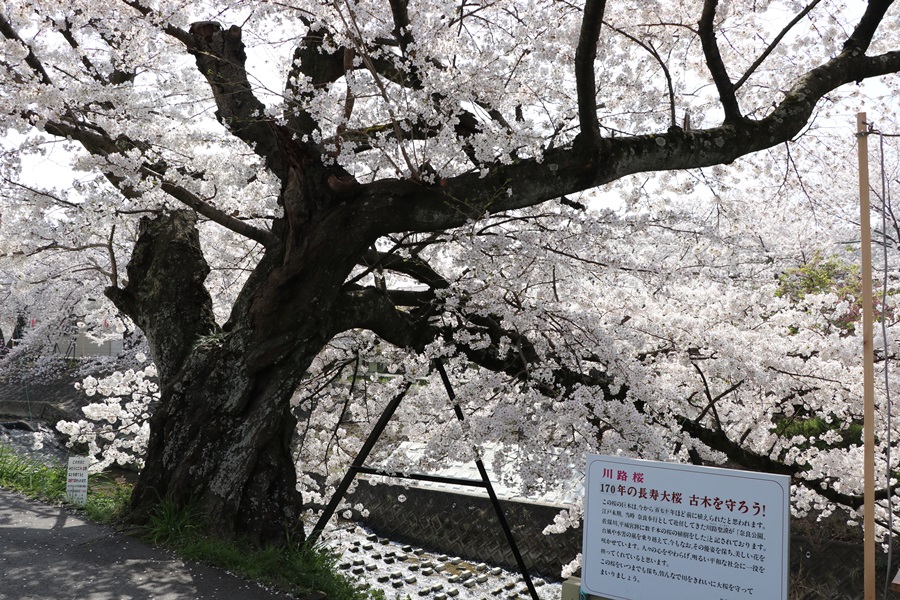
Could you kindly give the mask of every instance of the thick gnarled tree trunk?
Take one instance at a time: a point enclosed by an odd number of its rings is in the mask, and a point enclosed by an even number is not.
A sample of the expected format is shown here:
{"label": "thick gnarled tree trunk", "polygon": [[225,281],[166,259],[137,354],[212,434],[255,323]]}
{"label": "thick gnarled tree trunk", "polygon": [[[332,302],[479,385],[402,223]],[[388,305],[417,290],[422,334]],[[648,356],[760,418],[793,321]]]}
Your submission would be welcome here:
{"label": "thick gnarled tree trunk", "polygon": [[[263,303],[225,331],[220,330],[213,319],[211,299],[203,284],[209,269],[201,251],[194,212],[181,211],[142,221],[140,235],[128,267],[129,283],[125,289],[109,288],[106,294],[143,329],[150,343],[160,376],[161,400],[153,415],[145,465],[132,496],[133,519],[142,523],[162,498],[182,506],[189,503],[211,519],[210,524],[218,535],[243,537],[259,545],[279,543],[287,538],[303,539],[300,517],[302,499],[296,488],[296,473],[290,446],[295,426],[289,400],[303,372],[327,340],[319,328],[287,327],[283,311],[266,311]],[[258,297],[289,291],[289,286],[267,291],[273,280],[263,264],[255,279]],[[261,343],[259,337],[291,332],[289,344],[273,342]]]}
{"label": "thick gnarled tree trunk", "polygon": [[298,377],[296,369],[273,369],[248,377],[244,342],[237,336],[232,336],[222,341],[205,341],[192,352],[183,369],[164,385],[160,405],[152,416],[146,463],[132,497],[133,516],[140,521],[162,496],[182,505],[189,502],[204,515],[208,516],[214,533],[228,537],[239,536],[259,545],[279,543],[288,535],[297,540],[304,536],[300,518],[302,499],[296,488],[296,473],[290,446],[296,423],[290,408],[290,398]]}

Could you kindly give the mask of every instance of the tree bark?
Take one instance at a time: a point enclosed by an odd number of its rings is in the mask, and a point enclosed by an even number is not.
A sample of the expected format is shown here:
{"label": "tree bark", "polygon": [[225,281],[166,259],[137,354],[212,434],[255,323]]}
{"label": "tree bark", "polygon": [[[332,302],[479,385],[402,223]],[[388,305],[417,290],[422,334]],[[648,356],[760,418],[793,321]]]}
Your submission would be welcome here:
{"label": "tree bark", "polygon": [[[300,516],[303,501],[296,489],[296,473],[290,446],[295,424],[289,400],[306,368],[327,339],[316,332],[305,339],[294,338],[288,360],[283,353],[275,353],[272,361],[260,361],[258,331],[270,335],[282,313],[277,311],[247,311],[257,322],[232,324],[230,331],[221,331],[213,319],[211,299],[203,284],[209,270],[200,247],[194,212],[179,211],[143,222],[128,269],[129,281],[125,289],[109,288],[105,293],[144,330],[159,370],[161,399],[152,416],[146,461],[132,495],[132,520],[144,524],[163,498],[181,507],[189,504],[209,519],[213,534],[244,538],[260,546],[304,539]],[[263,264],[255,286],[260,293],[273,284]]]}
{"label": "tree bark", "polygon": [[301,520],[302,498],[296,488],[296,472],[290,446],[296,423],[291,411],[290,398],[304,369],[272,369],[251,376],[247,373],[245,341],[237,334],[224,339],[202,342],[193,352],[182,370],[163,387],[161,402],[151,418],[151,435],[147,450],[147,459],[132,496],[132,517],[142,523],[161,499],[173,500],[178,506],[190,504],[209,520],[212,533],[229,538],[243,538],[256,545],[281,544],[288,538],[303,540]]}

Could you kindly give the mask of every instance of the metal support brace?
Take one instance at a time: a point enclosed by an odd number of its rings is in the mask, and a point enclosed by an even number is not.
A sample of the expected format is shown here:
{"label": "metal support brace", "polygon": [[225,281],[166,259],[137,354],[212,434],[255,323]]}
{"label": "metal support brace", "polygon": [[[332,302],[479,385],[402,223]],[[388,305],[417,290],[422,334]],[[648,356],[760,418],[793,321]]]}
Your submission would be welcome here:
{"label": "metal support brace", "polygon": [[330,501],[314,527],[308,539],[313,545],[318,539],[334,513],[338,505],[345,495],[357,473],[363,465],[410,387],[413,382],[406,382],[403,387],[389,402],[384,411],[363,445],[355,459],[333,494]]}
{"label": "metal support brace", "polygon": [[[527,587],[533,600],[538,600],[538,596],[523,558],[519,551],[513,535],[492,485],[490,479],[482,461],[476,449],[475,462],[496,514]],[[464,417],[441,360],[437,357],[433,362],[440,375],[452,404],[458,420],[462,422]]]}
{"label": "metal support brace", "polygon": [[[318,540],[350,486],[356,475],[360,473],[484,488],[487,492],[511,550],[533,600],[539,600],[536,590],[500,504],[483,463],[476,450],[475,463],[481,477],[480,481],[421,474],[397,474],[374,469],[364,466],[366,460],[412,384],[407,381],[404,386],[390,401],[332,496],[329,502],[307,539],[313,544]],[[452,404],[457,418],[460,422],[464,421],[464,416],[440,358],[434,360],[435,368],[439,373]]]}

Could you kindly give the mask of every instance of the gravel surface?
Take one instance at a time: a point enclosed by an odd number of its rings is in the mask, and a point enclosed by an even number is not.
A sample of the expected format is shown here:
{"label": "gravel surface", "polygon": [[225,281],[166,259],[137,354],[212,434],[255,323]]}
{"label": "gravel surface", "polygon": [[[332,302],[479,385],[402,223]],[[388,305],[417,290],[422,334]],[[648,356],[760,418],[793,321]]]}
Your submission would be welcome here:
{"label": "gravel surface", "polygon": [[[329,531],[324,541],[341,556],[337,565],[346,574],[385,592],[387,599],[463,600],[500,598],[505,600],[529,599],[530,595],[521,574],[484,563],[472,563],[459,558],[427,551],[423,549],[382,538],[355,524],[349,524]],[[558,600],[561,596],[561,583],[549,583],[533,576],[533,582],[540,598],[548,600]]]}

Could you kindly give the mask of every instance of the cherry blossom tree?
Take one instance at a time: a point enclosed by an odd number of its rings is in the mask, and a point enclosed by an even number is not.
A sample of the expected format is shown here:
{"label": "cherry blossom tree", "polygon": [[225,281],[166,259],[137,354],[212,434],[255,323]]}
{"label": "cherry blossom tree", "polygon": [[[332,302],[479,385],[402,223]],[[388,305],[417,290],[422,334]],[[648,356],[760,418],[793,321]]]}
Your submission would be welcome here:
{"label": "cherry blossom tree", "polygon": [[[896,21],[890,1],[874,0],[855,8],[836,2],[707,1],[695,3],[518,2],[212,1],[0,2],[3,149],[3,268],[21,306],[70,307],[76,285],[109,299],[105,318],[136,324],[149,343],[161,397],[150,418],[145,460],[132,500],[133,519],[144,520],[160,498],[195,502],[225,535],[242,535],[266,545],[303,532],[293,444],[299,421],[308,460],[337,438],[320,427],[331,415],[350,417],[364,406],[352,389],[325,385],[365,357],[403,366],[405,381],[372,386],[375,411],[385,395],[408,392],[420,417],[437,397],[426,384],[430,358],[445,355],[472,413],[470,439],[548,443],[570,451],[618,449],[642,457],[719,461],[792,474],[811,492],[796,502],[814,508],[824,499],[853,507],[859,492],[835,482],[854,458],[839,438],[857,416],[845,401],[857,392],[846,376],[853,337],[825,329],[841,302],[824,294],[779,295],[771,264],[788,269],[814,247],[804,226],[791,253],[752,226],[828,192],[825,172],[797,180],[800,169],[837,154],[821,150],[830,113],[844,109],[862,81],[875,80],[890,90],[900,69]],[[827,423],[820,446],[771,431],[821,410]],[[572,464],[563,457],[525,475],[547,483]],[[602,211],[604,186],[626,204],[625,211]],[[422,421],[407,415],[396,434],[421,435]],[[52,182],[51,161],[68,162],[75,174]],[[455,424],[434,429],[452,439]],[[781,239],[799,232],[782,223]],[[832,239],[817,244],[831,254]]]}

